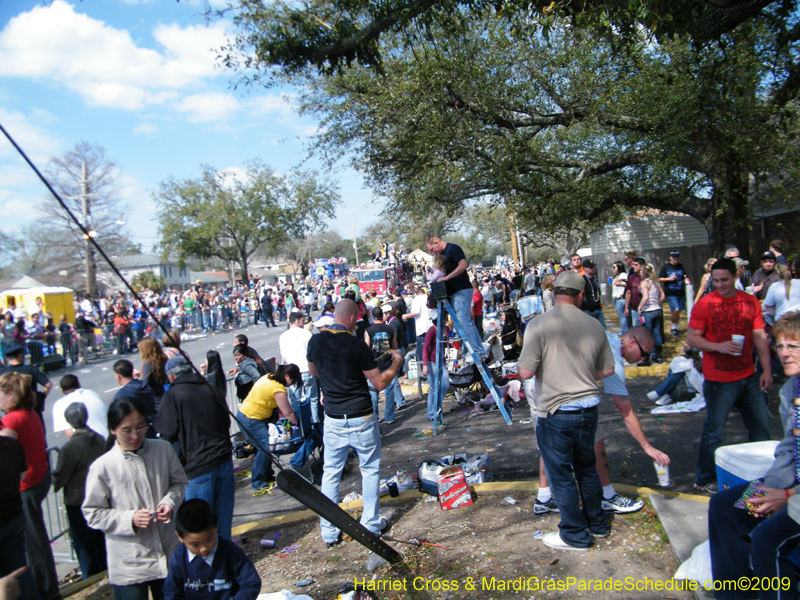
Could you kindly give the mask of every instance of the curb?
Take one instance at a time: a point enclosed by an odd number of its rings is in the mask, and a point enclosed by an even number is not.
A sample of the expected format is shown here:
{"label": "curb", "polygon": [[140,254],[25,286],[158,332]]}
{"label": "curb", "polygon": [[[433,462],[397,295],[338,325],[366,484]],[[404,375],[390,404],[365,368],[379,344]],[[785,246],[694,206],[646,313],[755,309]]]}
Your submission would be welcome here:
{"label": "curb", "polygon": [[635,366],[625,368],[626,378],[639,377],[664,377],[668,375],[669,369],[669,364],[660,364],[658,365],[652,365],[648,367],[641,367]]}

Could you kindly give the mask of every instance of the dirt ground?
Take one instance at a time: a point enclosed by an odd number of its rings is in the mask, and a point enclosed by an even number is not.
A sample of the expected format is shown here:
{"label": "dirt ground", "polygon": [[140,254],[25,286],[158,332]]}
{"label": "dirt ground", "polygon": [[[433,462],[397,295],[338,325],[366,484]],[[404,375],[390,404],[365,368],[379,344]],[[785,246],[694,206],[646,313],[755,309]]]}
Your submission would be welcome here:
{"label": "dirt ground", "polygon": [[[447,547],[418,547],[390,542],[406,558],[400,566],[384,565],[372,574],[366,568],[367,550],[353,541],[328,550],[320,539],[317,520],[249,532],[245,543],[238,541],[254,563],[263,580],[262,593],[286,589],[320,600],[334,599],[343,584],[364,581],[381,600],[424,598],[450,599],[459,598],[492,599],[519,593],[523,598],[571,599],[590,595],[597,598],[658,598],[689,599],[691,593],[686,591],[654,591],[655,582],[669,582],[676,566],[674,556],[653,510],[648,506],[641,512],[612,518],[612,536],[597,541],[588,552],[553,551],[534,538],[534,532],[557,531],[558,515],[536,516],[533,511],[534,493],[514,493],[505,494],[481,494],[474,505],[443,512],[437,502],[425,502],[426,496],[396,505],[389,536],[405,540],[417,539]],[[109,587],[102,584],[73,597],[88,600],[111,599]],[[265,550],[260,547],[259,540],[273,537],[280,532],[277,548]],[[586,589],[589,585],[610,587],[616,583],[621,589]],[[314,581],[302,588],[296,584]],[[650,585],[647,591],[635,588]]]}

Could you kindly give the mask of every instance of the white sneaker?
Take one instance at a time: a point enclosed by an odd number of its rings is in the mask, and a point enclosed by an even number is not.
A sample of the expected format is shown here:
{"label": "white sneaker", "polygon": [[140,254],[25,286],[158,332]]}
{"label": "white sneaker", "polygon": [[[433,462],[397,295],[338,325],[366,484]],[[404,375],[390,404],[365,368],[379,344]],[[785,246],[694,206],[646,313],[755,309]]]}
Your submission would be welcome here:
{"label": "white sneaker", "polygon": [[669,404],[673,402],[673,400],[671,396],[667,394],[665,394],[659,398],[655,401],[656,405],[661,406],[663,406]]}
{"label": "white sneaker", "polygon": [[588,547],[577,547],[569,544],[562,539],[559,532],[551,532],[544,535],[542,538],[543,543],[548,547],[560,550],[583,551],[587,551]]}
{"label": "white sneaker", "polygon": [[659,397],[658,393],[655,390],[647,393],[647,398],[652,401],[656,401]]}

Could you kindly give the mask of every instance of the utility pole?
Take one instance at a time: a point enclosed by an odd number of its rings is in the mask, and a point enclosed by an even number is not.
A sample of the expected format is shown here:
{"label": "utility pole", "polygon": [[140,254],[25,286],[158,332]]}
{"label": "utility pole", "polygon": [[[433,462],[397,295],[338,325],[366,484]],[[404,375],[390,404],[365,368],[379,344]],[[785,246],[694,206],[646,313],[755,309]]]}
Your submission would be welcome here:
{"label": "utility pole", "polygon": [[357,268],[359,264],[358,255],[358,249],[354,223],[352,224],[353,230],[353,245],[355,253],[356,264],[355,267]]}
{"label": "utility pole", "polygon": [[81,196],[84,228],[88,231],[88,236],[85,232],[84,237],[86,246],[85,251],[85,265],[86,277],[85,290],[87,295],[91,295],[92,299],[96,297],[97,290],[96,271],[96,264],[95,260],[94,247],[90,239],[93,235],[93,230],[91,224],[91,218],[88,182],[86,172],[86,162],[82,160],[81,169],[82,174],[81,183]]}

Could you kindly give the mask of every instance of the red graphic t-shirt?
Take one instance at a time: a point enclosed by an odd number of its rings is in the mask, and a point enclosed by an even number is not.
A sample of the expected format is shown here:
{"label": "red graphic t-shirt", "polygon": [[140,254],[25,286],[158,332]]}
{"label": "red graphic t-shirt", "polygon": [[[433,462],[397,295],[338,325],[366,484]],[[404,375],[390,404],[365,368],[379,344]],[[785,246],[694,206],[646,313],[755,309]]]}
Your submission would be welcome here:
{"label": "red graphic t-shirt", "polygon": [[714,291],[701,299],[692,309],[689,328],[704,332],[705,339],[715,343],[730,341],[733,335],[743,335],[745,340],[740,357],[714,352],[703,351],[703,374],[706,380],[720,382],[730,382],[740,380],[754,374],[753,347],[753,330],[765,328],[759,301],[754,297],[739,290],[734,298],[724,298]]}

